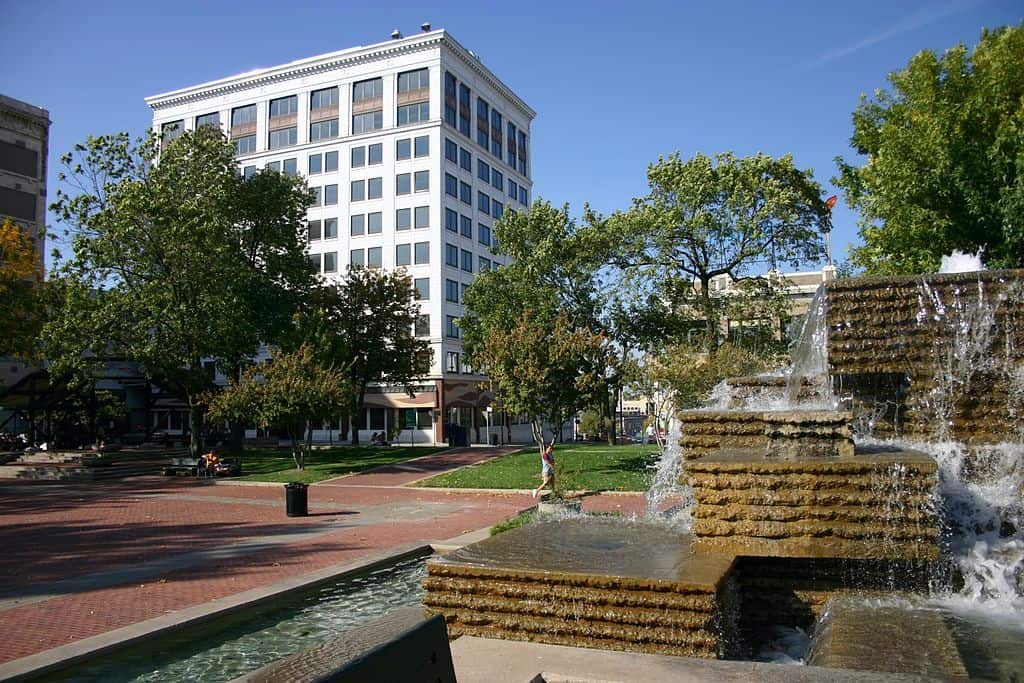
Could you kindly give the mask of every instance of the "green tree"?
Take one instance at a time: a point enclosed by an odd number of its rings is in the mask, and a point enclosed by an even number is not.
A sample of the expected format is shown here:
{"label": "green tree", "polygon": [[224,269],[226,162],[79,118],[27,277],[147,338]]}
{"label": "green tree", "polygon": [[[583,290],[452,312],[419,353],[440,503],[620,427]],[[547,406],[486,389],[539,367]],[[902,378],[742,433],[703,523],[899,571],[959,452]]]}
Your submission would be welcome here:
{"label": "green tree", "polygon": [[39,333],[44,320],[43,283],[41,262],[32,239],[26,231],[8,218],[0,224],[0,356],[12,356],[26,358],[38,357],[39,350]]}
{"label": "green tree", "polygon": [[292,352],[278,351],[269,362],[246,369],[239,380],[231,380],[223,390],[206,395],[204,399],[211,419],[221,421],[253,421],[262,428],[282,427],[289,436],[294,461],[298,470],[302,470],[311,446],[311,423],[337,414],[352,402],[353,390],[344,370],[320,363],[311,347],[304,345]]}
{"label": "green tree", "polygon": [[[430,341],[418,338],[412,333],[419,310],[411,280],[403,271],[391,272],[356,267],[349,270],[342,282],[323,286],[313,293],[308,313],[302,316],[297,327],[297,338],[314,346],[320,360],[345,369],[345,374],[353,388],[352,399],[343,412],[357,417],[363,414],[366,391],[369,384],[378,382],[409,387],[413,380],[424,373],[424,366],[430,367]],[[359,429],[353,429],[352,444],[359,444]]]}
{"label": "green tree", "polygon": [[212,377],[202,360],[214,358],[226,368],[235,368],[281,334],[314,276],[305,255],[305,210],[309,195],[302,180],[267,171],[247,181],[239,174],[231,142],[213,128],[184,133],[160,150],[153,136],[133,143],[125,133],[89,138],[61,159],[65,169],[57,177],[65,184],[52,208],[73,232],[73,256],[60,268],[60,304],[44,335],[52,342],[48,352],[58,373],[87,376],[86,365],[116,356],[140,362],[151,381],[183,398],[189,406],[192,453],[197,453],[202,409],[199,397],[212,386]]}
{"label": "green tree", "polygon": [[1024,264],[1024,77],[1024,25],[983,31],[978,45],[970,52],[962,43],[938,56],[928,49],[913,56],[906,68],[889,75],[890,90],[876,90],[873,99],[863,96],[853,115],[852,148],[868,158],[861,166],[836,157],[840,175],[833,181],[845,189],[848,203],[860,212],[860,234],[864,243],[850,253],[854,264],[874,274],[935,272],[943,255],[956,249],[973,254],[983,248],[985,263],[995,267],[1019,267]]}
{"label": "green tree", "polygon": [[[713,349],[721,342],[719,323],[725,307],[733,304],[733,297],[717,296],[711,287],[712,279],[725,274],[735,280],[763,280],[749,276],[752,269],[760,265],[797,264],[801,261],[819,259],[823,252],[820,233],[830,228],[829,213],[810,171],[796,169],[790,154],[776,159],[762,154],[739,158],[728,152],[711,157],[700,154],[685,161],[676,153],[649,166],[647,173],[650,191],[646,196],[635,199],[629,211],[615,213],[605,221],[606,241],[619,245],[614,259],[620,267],[644,274],[653,289],[677,311],[691,309],[704,323],[704,346]],[[768,299],[757,297],[750,302]]]}
{"label": "green tree", "polygon": [[770,365],[763,356],[730,343],[724,343],[710,352],[701,351],[688,344],[683,343],[671,346],[659,357],[655,359],[650,370],[652,379],[671,389],[673,405],[677,408],[693,408],[701,406],[709,397],[715,385],[727,378],[756,374],[768,370]]}

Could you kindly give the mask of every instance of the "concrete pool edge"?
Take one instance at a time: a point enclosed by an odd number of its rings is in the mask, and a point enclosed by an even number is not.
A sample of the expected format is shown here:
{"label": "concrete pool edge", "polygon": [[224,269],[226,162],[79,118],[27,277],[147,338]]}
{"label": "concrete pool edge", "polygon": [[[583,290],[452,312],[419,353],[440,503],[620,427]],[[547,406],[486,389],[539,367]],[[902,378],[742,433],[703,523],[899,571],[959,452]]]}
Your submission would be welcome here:
{"label": "concrete pool edge", "polygon": [[189,607],[31,655],[0,664],[0,680],[8,681],[29,680],[85,661],[124,647],[137,644],[218,618],[261,605],[286,596],[315,588],[322,584],[369,572],[420,555],[427,556],[435,550],[430,542],[416,541],[370,555],[355,561],[331,566],[271,584]]}

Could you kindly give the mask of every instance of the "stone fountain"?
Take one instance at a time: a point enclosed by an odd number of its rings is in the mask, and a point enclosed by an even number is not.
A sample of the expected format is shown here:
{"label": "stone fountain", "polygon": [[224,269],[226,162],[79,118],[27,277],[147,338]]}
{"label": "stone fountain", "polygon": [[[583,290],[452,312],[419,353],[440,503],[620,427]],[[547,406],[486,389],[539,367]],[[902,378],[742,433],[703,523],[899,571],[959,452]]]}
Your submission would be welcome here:
{"label": "stone fountain", "polygon": [[[972,581],[950,555],[958,529],[949,521],[950,491],[968,490],[958,478],[991,467],[989,445],[1009,441],[1010,464],[1020,477],[1024,400],[1024,271],[997,271],[913,278],[862,278],[830,282],[813,304],[790,376],[728,380],[715,409],[679,411],[678,475],[694,500],[683,528],[657,520],[572,519],[528,525],[428,562],[427,613],[445,615],[451,636],[466,634],[596,648],[715,658],[750,657],[779,626],[808,629],[828,610],[827,643],[815,647],[818,662],[851,664],[836,647],[861,607],[843,608],[844,600],[912,594]],[[1009,576],[1024,564],[1024,543],[1012,540],[999,550]],[[938,441],[966,444],[958,451],[965,460],[952,476]],[[939,645],[950,663],[928,673],[959,676],[965,671],[957,655]],[[1016,511],[993,532],[1012,537],[1021,523],[1018,489]],[[904,621],[927,624],[922,639],[944,644],[951,636],[929,638],[935,616]],[[974,527],[972,540],[992,530],[992,520]]]}

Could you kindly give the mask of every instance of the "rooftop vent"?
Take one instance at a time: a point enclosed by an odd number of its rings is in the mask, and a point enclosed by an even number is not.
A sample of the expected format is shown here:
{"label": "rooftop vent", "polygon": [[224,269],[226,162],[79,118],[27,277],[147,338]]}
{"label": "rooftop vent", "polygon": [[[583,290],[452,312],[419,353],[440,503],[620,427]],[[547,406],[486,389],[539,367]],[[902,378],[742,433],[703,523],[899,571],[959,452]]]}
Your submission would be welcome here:
{"label": "rooftop vent", "polygon": [[391,34],[391,38],[397,40],[397,39],[401,39],[403,37],[401,31],[397,29],[394,29]]}
{"label": "rooftop vent", "polygon": [[431,29],[431,24],[428,22],[423,22],[420,27],[422,32],[429,32]]}

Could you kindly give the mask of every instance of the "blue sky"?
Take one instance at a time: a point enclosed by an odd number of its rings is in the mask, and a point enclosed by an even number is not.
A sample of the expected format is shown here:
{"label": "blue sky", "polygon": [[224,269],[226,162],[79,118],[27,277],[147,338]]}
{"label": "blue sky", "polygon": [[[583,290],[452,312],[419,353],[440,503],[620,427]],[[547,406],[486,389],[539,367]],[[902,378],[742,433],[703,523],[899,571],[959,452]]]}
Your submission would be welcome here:
{"label": "blue sky", "polygon": [[[861,93],[870,93],[920,49],[943,50],[959,42],[975,45],[983,28],[1022,22],[1024,10],[1018,0],[903,0],[844,2],[604,2],[452,2],[433,4],[400,0],[384,3],[250,1],[245,3],[180,1],[173,3],[53,0],[37,3],[0,0],[0,15],[9,29],[0,45],[0,92],[49,109],[51,115],[50,198],[55,197],[57,157],[87,135],[122,130],[141,133],[151,122],[145,96],[325,52],[386,40],[394,27],[413,34],[424,20],[450,31],[539,113],[532,129],[534,194],[558,204],[569,202],[577,215],[587,200],[601,213],[627,207],[632,197],[646,193],[646,165],[677,149],[686,158],[697,152],[793,154],[799,167],[811,169],[830,195],[837,154],[850,158],[851,115]],[[833,249],[838,261],[856,238],[856,217],[841,199],[834,213]]]}

